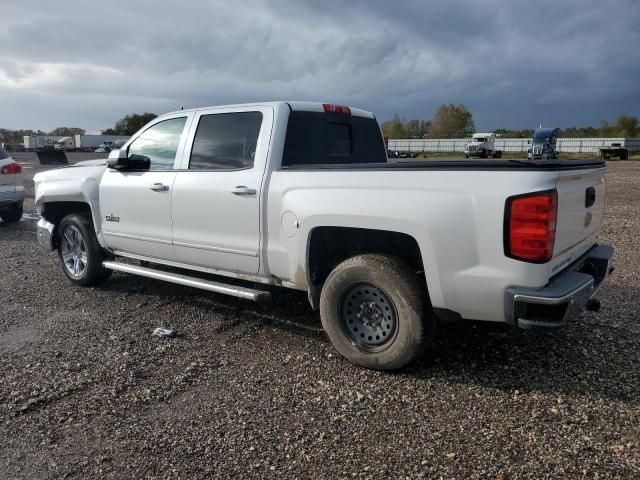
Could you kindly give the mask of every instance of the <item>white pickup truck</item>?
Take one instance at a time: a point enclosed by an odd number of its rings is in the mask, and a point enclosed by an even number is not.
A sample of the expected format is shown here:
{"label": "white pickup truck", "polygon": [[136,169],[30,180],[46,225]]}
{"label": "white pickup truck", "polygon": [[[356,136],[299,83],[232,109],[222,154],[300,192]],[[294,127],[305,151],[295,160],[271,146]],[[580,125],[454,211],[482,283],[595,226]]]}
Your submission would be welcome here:
{"label": "white pickup truck", "polygon": [[[472,320],[499,322],[523,328],[556,328],[585,307],[596,308],[595,294],[613,268],[613,247],[597,244],[605,200],[604,163],[597,161],[470,160],[389,162],[378,123],[371,113],[343,106],[305,102],[276,102],[183,110],[157,117],[105,160],[90,161],[35,175],[39,243],[49,249],[57,249],[64,273],[73,283],[85,286],[101,283],[115,270],[259,301],[268,300],[270,293],[261,283],[307,291],[312,308],[320,310],[323,327],[335,348],[352,362],[369,368],[394,369],[409,363],[431,343],[435,321]],[[225,276],[246,281],[220,281]]]}

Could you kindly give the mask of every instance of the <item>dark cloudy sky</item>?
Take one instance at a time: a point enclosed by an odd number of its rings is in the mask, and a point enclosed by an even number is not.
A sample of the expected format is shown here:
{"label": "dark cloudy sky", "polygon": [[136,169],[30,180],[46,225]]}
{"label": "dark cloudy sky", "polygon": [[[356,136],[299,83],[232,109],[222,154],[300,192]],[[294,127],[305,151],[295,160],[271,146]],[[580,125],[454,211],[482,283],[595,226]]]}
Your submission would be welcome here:
{"label": "dark cloudy sky", "polygon": [[66,0],[60,1],[2,0],[0,17],[0,127],[50,129],[57,126],[77,126],[92,130],[107,128],[126,113],[146,111],[161,113],[179,108],[261,100],[291,99],[333,101],[372,110],[383,121],[397,112],[403,117],[429,119],[441,103],[464,103],[471,109],[478,130],[534,127],[540,122],[561,127],[595,125],[624,113],[640,116],[640,0],[517,1],[335,0],[171,0]]}

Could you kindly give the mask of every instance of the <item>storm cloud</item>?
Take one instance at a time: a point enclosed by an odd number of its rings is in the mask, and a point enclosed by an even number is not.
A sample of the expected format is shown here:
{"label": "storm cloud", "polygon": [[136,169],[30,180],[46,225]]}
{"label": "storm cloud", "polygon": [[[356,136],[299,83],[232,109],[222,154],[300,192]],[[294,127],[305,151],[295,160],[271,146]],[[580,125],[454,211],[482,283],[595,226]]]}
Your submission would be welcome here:
{"label": "storm cloud", "polygon": [[640,2],[632,0],[520,1],[449,2],[361,0],[183,1],[119,0],[96,2],[69,0],[63,2],[3,0],[2,9],[3,24],[0,28],[0,128],[51,128],[64,125],[96,130],[107,128],[126,113],[145,111],[160,113],[186,107],[281,99],[317,100],[348,104],[372,111],[383,121],[396,113],[404,117],[429,119],[441,103],[464,103],[471,109],[478,129],[531,128],[541,123],[563,127],[595,125],[623,114],[640,115]]}

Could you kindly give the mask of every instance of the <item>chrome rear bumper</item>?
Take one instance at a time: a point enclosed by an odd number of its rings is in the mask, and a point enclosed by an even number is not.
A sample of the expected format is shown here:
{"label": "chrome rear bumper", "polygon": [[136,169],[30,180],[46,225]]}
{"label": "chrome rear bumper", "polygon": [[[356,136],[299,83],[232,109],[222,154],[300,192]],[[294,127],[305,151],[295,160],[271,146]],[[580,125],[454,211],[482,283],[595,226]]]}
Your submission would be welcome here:
{"label": "chrome rear bumper", "polygon": [[556,276],[544,287],[540,289],[520,288],[509,288],[506,293],[506,306],[507,320],[518,327],[526,329],[545,328],[555,328],[564,325],[568,319],[574,317],[582,311],[590,300],[595,296],[604,283],[609,274],[614,271],[614,247],[607,245],[600,245],[593,248],[570,267]]}

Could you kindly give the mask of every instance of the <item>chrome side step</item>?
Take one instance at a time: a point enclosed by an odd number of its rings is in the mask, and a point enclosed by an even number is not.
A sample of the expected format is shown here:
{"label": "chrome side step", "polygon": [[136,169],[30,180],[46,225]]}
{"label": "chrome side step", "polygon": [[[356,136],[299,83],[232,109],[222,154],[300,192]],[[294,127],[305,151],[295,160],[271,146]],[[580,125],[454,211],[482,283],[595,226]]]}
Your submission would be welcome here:
{"label": "chrome side step", "polygon": [[266,291],[262,291],[249,288],[226,284],[222,283],[174,273],[162,271],[144,267],[110,261],[103,261],[104,268],[154,279],[161,280],[186,286],[192,287],[254,301],[260,303],[267,302],[270,298],[270,293]]}

